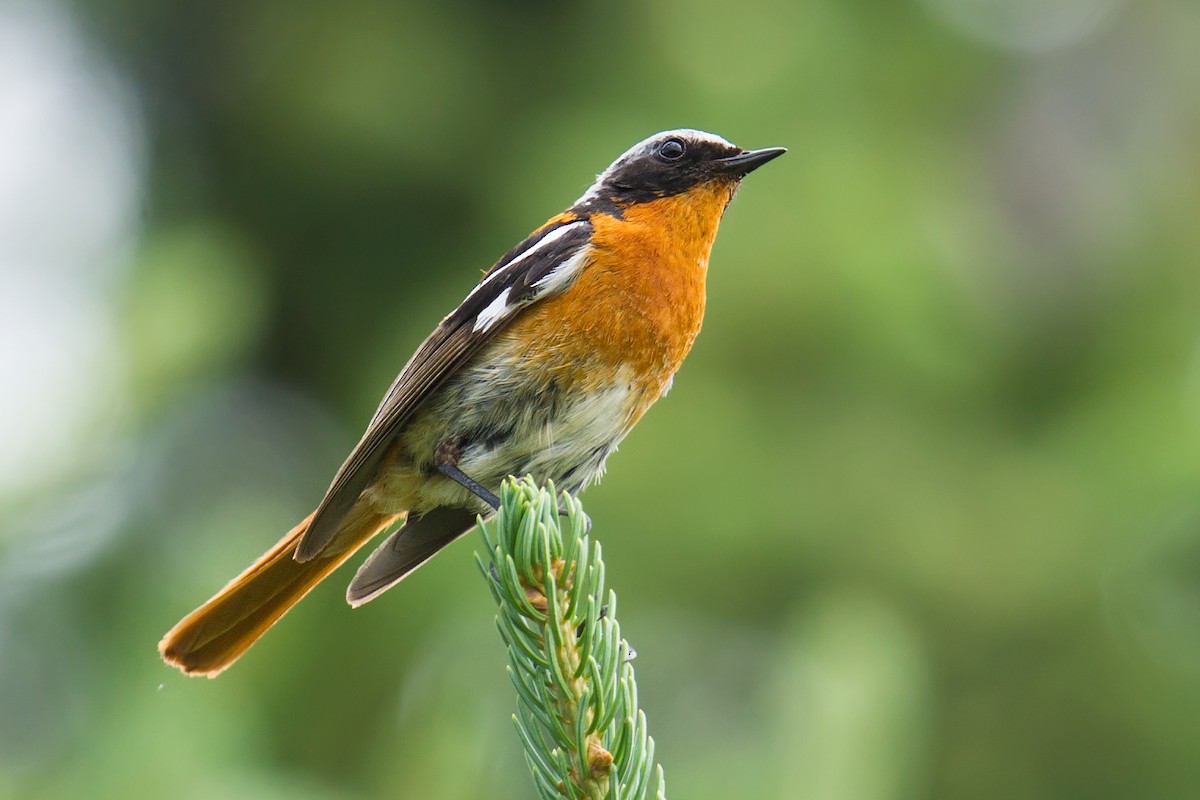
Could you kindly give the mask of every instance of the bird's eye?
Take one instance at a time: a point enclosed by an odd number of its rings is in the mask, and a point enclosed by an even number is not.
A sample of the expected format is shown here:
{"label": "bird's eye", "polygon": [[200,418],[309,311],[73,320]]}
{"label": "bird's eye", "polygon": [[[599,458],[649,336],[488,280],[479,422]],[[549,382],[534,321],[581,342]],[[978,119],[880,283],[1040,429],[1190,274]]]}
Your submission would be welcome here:
{"label": "bird's eye", "polygon": [[663,159],[667,161],[677,161],[685,154],[685,147],[683,142],[678,139],[669,139],[658,148],[657,154]]}

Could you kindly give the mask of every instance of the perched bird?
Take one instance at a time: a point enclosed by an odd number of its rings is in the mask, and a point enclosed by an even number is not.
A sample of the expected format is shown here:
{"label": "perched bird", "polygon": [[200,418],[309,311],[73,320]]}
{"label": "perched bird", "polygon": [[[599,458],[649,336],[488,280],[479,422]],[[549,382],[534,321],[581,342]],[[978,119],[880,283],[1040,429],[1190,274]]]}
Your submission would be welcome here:
{"label": "perched bird", "polygon": [[506,476],[530,474],[575,494],[602,475],[607,458],[646,411],[666,391],[701,327],[709,253],[724,212],[746,174],[785,152],[783,147],[746,151],[715,135],[689,129],[655,134],[622,154],[568,210],[550,219],[500,259],[458,307],[442,320],[402,369],[317,508],[249,568],[167,633],[158,646],[163,659],[187,673],[214,676],[223,671],[304,595],[375,535],[405,519],[362,565],[348,587],[347,600],[355,607],[375,598],[473,526],[477,516],[498,506],[494,493]]}

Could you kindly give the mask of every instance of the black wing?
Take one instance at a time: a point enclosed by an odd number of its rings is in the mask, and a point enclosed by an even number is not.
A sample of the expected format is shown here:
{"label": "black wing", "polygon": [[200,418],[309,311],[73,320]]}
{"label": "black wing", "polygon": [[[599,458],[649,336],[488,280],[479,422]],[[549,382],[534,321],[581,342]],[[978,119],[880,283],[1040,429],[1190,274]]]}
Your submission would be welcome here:
{"label": "black wing", "polygon": [[376,475],[384,453],[419,405],[512,320],[518,311],[537,301],[557,294],[572,283],[585,263],[592,231],[591,223],[582,218],[552,223],[541,228],[506,254],[459,306],[444,319],[416,351],[390,387],[362,437],[335,476],[300,543],[295,558],[303,562],[316,556],[333,540],[342,519]]}

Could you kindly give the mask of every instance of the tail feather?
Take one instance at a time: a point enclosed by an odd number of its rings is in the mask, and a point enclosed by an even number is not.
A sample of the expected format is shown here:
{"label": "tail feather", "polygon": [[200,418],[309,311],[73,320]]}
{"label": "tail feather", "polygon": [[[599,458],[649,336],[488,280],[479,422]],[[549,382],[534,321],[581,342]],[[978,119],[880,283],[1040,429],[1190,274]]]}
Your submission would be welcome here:
{"label": "tail feather", "polygon": [[334,542],[314,559],[301,563],[293,559],[296,549],[312,518],[311,514],[287,534],[273,547],[213,597],[182,620],[166,634],[159,644],[159,651],[164,660],[186,673],[214,677],[228,667],[308,592],[371,538],[400,517],[354,508],[343,521]]}
{"label": "tail feather", "polygon": [[388,537],[368,558],[360,567],[347,590],[347,600],[353,608],[365,604],[401,580],[443,548],[470,530],[475,524],[478,515],[468,510],[442,506],[419,516],[410,515],[404,526]]}

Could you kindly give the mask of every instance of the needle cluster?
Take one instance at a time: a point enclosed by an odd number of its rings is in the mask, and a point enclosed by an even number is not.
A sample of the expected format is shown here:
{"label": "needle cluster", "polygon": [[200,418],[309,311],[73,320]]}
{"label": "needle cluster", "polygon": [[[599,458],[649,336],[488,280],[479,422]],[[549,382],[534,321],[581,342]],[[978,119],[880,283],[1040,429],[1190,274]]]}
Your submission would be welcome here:
{"label": "needle cluster", "polygon": [[620,636],[615,592],[605,590],[605,571],[600,544],[589,539],[589,521],[578,500],[564,492],[557,499],[552,483],[543,488],[527,478],[506,480],[501,491],[501,506],[495,518],[481,526],[489,558],[476,557],[499,608],[497,624],[509,655],[508,671],[518,694],[518,711],[513,717],[541,800],[640,800],[646,796],[654,773],[657,799],[665,800],[662,766],[655,769],[653,739],[648,735],[645,715],[638,707],[631,648]]}

